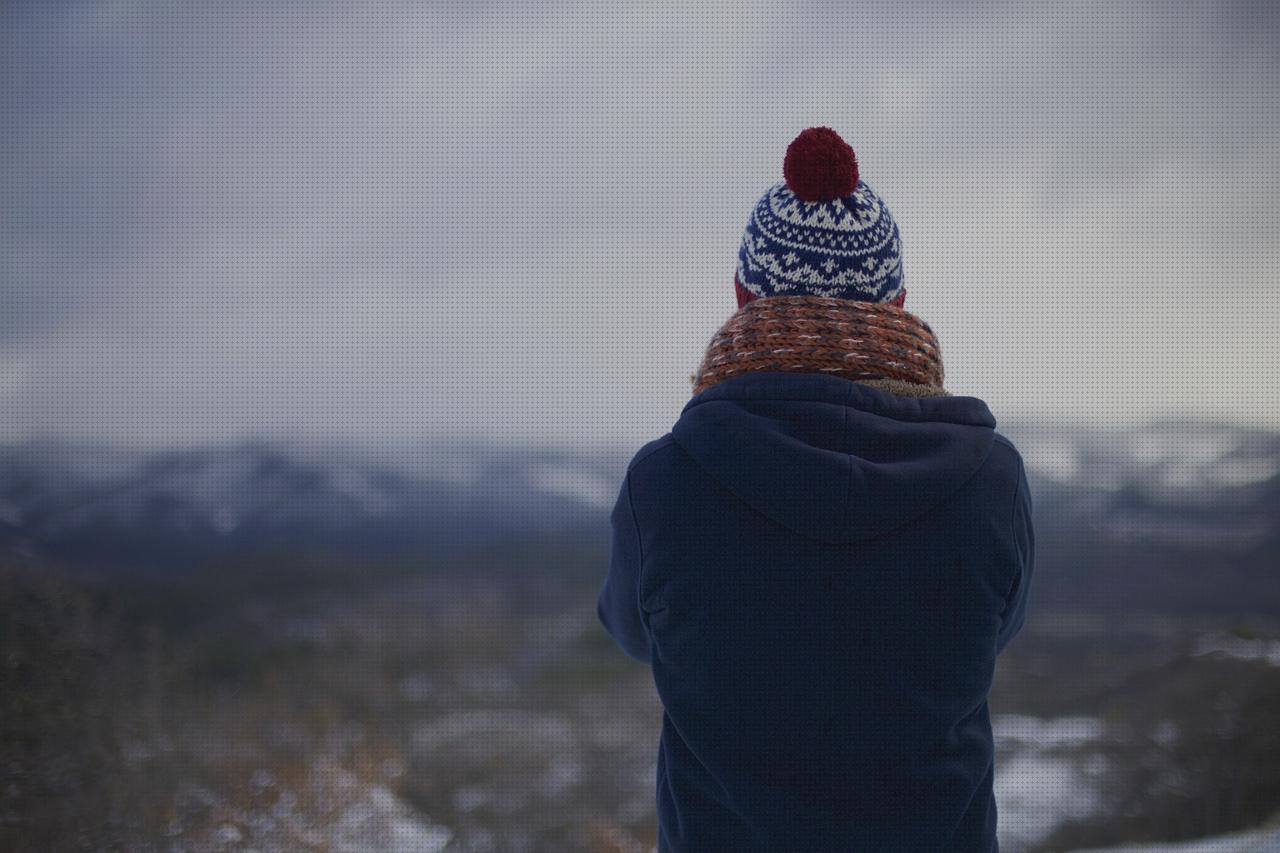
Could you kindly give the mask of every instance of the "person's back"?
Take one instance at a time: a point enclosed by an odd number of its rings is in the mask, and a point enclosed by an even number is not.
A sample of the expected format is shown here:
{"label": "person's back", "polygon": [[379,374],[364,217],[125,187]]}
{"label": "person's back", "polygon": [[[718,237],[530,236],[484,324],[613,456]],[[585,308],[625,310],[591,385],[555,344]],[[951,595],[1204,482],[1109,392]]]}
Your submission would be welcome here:
{"label": "person's back", "polygon": [[[613,554],[598,601],[600,621],[630,656],[650,664],[664,710],[657,756],[659,851],[997,851],[993,745],[987,699],[996,657],[1023,624],[1035,550],[1030,496],[1021,458],[981,399],[945,392],[937,344],[928,325],[903,309],[897,227],[854,168],[855,195],[837,195],[868,238],[881,228],[887,239],[869,243],[884,273],[864,295],[814,295],[802,286],[792,290],[759,256],[781,229],[752,218],[736,278],[740,308],[707,348],[694,393],[669,433],[644,445],[629,462],[613,514]],[[806,180],[788,168],[788,186],[775,187],[761,203],[812,219],[824,202],[785,197]],[[788,240],[830,244],[826,214],[787,233]],[[787,155],[813,142],[830,146],[834,131],[802,133]],[[855,209],[875,206],[879,222]]]}

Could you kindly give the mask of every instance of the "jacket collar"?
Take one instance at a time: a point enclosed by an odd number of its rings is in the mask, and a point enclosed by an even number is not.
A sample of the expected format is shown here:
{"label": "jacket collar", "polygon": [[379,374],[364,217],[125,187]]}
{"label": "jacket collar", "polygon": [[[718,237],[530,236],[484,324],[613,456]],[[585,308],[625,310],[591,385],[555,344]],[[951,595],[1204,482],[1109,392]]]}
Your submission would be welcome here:
{"label": "jacket collar", "polygon": [[903,421],[942,421],[995,428],[996,420],[986,403],[978,397],[948,393],[929,396],[914,396],[892,392],[869,381],[853,380],[831,374],[776,371],[752,371],[717,382],[691,397],[682,409],[682,414],[703,403],[718,400],[802,400],[842,405]]}

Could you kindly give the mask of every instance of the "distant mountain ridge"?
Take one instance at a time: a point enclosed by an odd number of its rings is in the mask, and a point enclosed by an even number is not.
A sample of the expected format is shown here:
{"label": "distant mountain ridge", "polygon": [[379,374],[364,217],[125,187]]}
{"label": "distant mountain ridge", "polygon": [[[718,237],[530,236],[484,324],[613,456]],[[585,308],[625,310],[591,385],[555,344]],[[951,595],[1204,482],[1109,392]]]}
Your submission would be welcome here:
{"label": "distant mountain ridge", "polygon": [[1066,428],[1044,423],[1018,423],[1003,430],[1014,439],[1024,458],[1033,495],[1037,540],[1037,607],[1122,612],[1280,612],[1280,433],[1214,421],[1158,420],[1133,429]]}
{"label": "distant mountain ridge", "polygon": [[[608,532],[608,514],[633,448],[562,449],[468,443],[401,448],[316,448],[260,440],[203,448],[171,450],[124,449],[52,441],[0,446],[0,554],[48,557],[75,564],[158,568],[266,549],[305,548],[356,557],[411,555],[481,547],[499,537],[575,536],[603,546]],[[1035,508],[1039,576],[1036,596],[1048,604],[1102,608],[1150,603],[1211,605],[1220,598],[1280,607],[1280,433],[1207,421],[1160,421],[1126,431],[1042,423],[1000,424],[1024,455]]]}
{"label": "distant mountain ridge", "polygon": [[1013,436],[1024,458],[1038,509],[1053,510],[1046,523],[1064,517],[1114,539],[1245,551],[1275,535],[1280,509],[1280,433],[1206,421],[1157,421],[1133,430],[1069,429],[1042,424],[1019,424]]}
{"label": "distant mountain ridge", "polygon": [[97,565],[147,567],[258,550],[302,547],[364,558],[466,548],[498,537],[598,531],[616,494],[627,459],[618,455],[570,453],[562,450],[494,447],[424,447],[394,456],[377,449],[310,449],[285,442],[250,441],[217,447],[152,451],[52,442],[0,445],[0,552]]}

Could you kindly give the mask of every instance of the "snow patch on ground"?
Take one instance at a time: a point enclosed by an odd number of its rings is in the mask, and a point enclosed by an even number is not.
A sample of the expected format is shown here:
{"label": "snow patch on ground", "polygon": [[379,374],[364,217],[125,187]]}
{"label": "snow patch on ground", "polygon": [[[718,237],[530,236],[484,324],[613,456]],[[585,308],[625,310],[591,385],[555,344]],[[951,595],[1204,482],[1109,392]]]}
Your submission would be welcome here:
{"label": "snow patch on ground", "polygon": [[1280,827],[1268,829],[1255,830],[1216,836],[1187,842],[1165,842],[1150,844],[1133,844],[1107,848],[1095,848],[1073,851],[1073,853],[1280,853]]}
{"label": "snow patch on ground", "polygon": [[1196,655],[1220,653],[1232,658],[1263,661],[1273,666],[1280,666],[1280,640],[1270,639],[1248,639],[1230,634],[1218,633],[1211,633],[1198,636],[1192,653]]}
{"label": "snow patch on ground", "polygon": [[1086,819],[1103,808],[1097,784],[1108,769],[1108,758],[1095,748],[1107,733],[1103,721],[1093,717],[1075,716],[1045,719],[1015,714],[996,714],[992,722],[997,764],[994,785],[997,807],[1000,850],[1011,853],[1028,849],[1066,822]]}

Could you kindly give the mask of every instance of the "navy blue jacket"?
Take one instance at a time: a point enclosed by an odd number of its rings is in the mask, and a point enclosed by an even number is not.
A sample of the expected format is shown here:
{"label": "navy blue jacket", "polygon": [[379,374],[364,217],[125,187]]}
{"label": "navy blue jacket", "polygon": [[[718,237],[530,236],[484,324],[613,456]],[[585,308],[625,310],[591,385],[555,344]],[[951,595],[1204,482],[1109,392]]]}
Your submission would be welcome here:
{"label": "navy blue jacket", "polygon": [[969,396],[907,397],[827,373],[752,372],[719,382],[691,398],[669,433],[644,445],[629,462],[612,516],[613,544],[609,570],[598,597],[598,619],[627,654],[650,665],[664,709],[657,761],[658,851],[862,851],[997,852],[993,738],[987,701],[996,657],[1022,626],[1033,570],[1032,504],[1021,457],[981,399]]}

